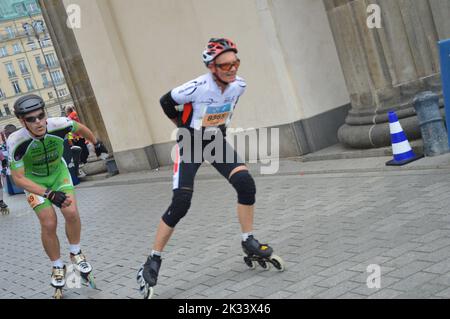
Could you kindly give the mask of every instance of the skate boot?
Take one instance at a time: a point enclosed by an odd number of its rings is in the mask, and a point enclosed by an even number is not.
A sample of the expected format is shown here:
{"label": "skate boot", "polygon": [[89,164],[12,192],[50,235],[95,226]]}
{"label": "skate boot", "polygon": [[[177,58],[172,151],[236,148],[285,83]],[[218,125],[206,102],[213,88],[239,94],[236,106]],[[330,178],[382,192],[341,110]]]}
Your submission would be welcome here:
{"label": "skate boot", "polygon": [[2,200],[0,200],[0,211],[2,215],[8,215],[9,213],[10,212],[8,207],[6,203]]}
{"label": "skate boot", "polygon": [[65,280],[66,271],[66,267],[65,264],[63,268],[55,267],[53,267],[51,277],[51,286],[55,288],[55,291],[53,297],[55,299],[62,299],[63,295],[62,290],[65,285],[66,281]]}
{"label": "skate boot", "polygon": [[140,292],[144,297],[144,299],[151,299],[153,295],[153,286],[155,286],[157,282],[157,279],[162,260],[160,256],[149,256],[145,264],[141,266],[137,274],[137,283],[139,284],[140,288],[139,287]]}
{"label": "skate boot", "polygon": [[261,244],[255,239],[253,235],[250,235],[247,240],[242,242],[242,247],[244,252],[247,256],[244,257],[244,261],[249,268],[254,269],[256,268],[256,264],[259,264],[263,269],[268,270],[271,264],[280,271],[284,271],[285,269],[284,261],[278,256],[273,254],[273,249],[266,244]]}
{"label": "skate boot", "polygon": [[96,287],[93,274],[91,273],[92,271],[92,267],[87,261],[85,256],[80,251],[79,253],[75,255],[71,253],[70,252],[70,257],[75,269],[81,277],[83,279],[83,283],[90,286],[90,287],[95,289]]}

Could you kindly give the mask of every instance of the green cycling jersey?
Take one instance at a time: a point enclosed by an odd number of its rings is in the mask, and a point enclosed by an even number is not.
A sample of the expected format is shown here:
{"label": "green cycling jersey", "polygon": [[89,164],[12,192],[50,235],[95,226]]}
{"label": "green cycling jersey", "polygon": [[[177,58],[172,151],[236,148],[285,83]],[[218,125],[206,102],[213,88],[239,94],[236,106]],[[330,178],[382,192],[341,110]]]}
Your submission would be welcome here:
{"label": "green cycling jersey", "polygon": [[63,158],[64,146],[64,138],[70,132],[75,132],[78,128],[77,122],[71,120],[62,116],[57,118],[51,118],[47,119],[47,132],[44,137],[39,139],[32,136],[27,129],[23,128],[15,132],[8,138],[7,145],[9,156],[10,169],[14,171],[19,169],[24,168],[26,177],[32,178],[34,176],[39,177],[50,176],[58,172],[60,166],[66,166]]}

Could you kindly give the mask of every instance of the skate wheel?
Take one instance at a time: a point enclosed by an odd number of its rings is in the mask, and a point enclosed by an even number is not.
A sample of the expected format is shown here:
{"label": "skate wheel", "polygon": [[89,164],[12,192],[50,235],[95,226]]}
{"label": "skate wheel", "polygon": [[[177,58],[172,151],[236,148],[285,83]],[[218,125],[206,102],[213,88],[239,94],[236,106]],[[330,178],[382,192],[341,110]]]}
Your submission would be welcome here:
{"label": "skate wheel", "polygon": [[143,299],[151,299],[153,296],[153,287],[147,286],[149,285],[145,283],[141,283],[143,284],[140,284],[139,292],[143,295]]}
{"label": "skate wheel", "polygon": [[251,269],[252,269],[252,270],[256,268],[256,263],[253,261],[248,257],[244,257],[244,261],[247,266]]}
{"label": "skate wheel", "polygon": [[147,283],[146,285],[144,294],[144,299],[151,299],[153,296],[153,287],[149,287]]}
{"label": "skate wheel", "polygon": [[55,291],[55,292],[53,296],[54,299],[62,299],[63,294],[62,293],[62,288],[57,288]]}
{"label": "skate wheel", "polygon": [[282,258],[276,255],[272,255],[270,258],[270,262],[274,265],[275,268],[281,272],[283,272],[285,269],[285,264]]}
{"label": "skate wheel", "polygon": [[92,273],[90,273],[87,278],[88,279],[88,283],[91,288],[96,289],[96,285],[94,279],[94,277]]}
{"label": "skate wheel", "polygon": [[266,271],[270,269],[270,263],[268,263],[262,260],[259,260],[257,261],[259,265],[264,269],[262,270],[266,270]]}
{"label": "skate wheel", "polygon": [[154,293],[153,287],[150,287],[145,281],[143,275],[143,271],[144,265],[141,265],[141,266],[138,271],[136,278],[136,280],[139,286],[139,291],[145,300],[146,299],[151,299],[153,296],[153,291]]}
{"label": "skate wheel", "polygon": [[142,286],[143,284],[143,264],[139,269],[137,273],[136,280],[138,285]]}
{"label": "skate wheel", "polygon": [[87,276],[84,274],[77,272],[78,275],[81,276],[82,282],[83,285],[87,287],[89,285],[89,281]]}
{"label": "skate wheel", "polygon": [[80,275],[82,279],[82,284],[87,287],[90,287],[94,289],[96,288],[95,280],[94,276],[90,273],[91,274],[83,274],[81,273]]}
{"label": "skate wheel", "polygon": [[151,299],[153,295],[153,287],[150,287],[145,281],[142,275],[142,270],[141,268],[138,272],[137,278],[137,282],[139,286],[139,291],[142,296],[143,294],[143,298],[146,299]]}

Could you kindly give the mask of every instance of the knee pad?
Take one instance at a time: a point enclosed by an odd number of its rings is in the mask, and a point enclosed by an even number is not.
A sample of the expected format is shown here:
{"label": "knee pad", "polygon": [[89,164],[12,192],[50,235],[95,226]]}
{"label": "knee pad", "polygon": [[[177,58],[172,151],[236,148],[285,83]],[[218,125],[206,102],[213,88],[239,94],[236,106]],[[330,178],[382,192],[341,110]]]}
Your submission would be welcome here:
{"label": "knee pad", "polygon": [[185,216],[189,208],[190,208],[193,191],[189,189],[175,189],[173,195],[172,202],[168,209],[164,214],[162,218],[165,223],[170,227],[175,227],[178,222]]}
{"label": "knee pad", "polygon": [[229,181],[233,186],[236,190],[238,195],[238,203],[244,205],[254,205],[255,201],[256,188],[254,180],[247,170],[242,170],[232,175]]}

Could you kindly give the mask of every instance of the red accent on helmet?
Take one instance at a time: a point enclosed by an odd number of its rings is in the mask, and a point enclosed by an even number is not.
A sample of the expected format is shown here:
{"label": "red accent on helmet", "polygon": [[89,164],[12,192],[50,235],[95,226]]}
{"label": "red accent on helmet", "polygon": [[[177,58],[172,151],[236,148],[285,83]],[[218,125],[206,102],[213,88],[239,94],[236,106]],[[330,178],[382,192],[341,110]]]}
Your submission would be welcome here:
{"label": "red accent on helmet", "polygon": [[206,48],[203,52],[203,62],[207,65],[221,54],[228,51],[232,51],[236,53],[238,53],[238,51],[235,43],[228,39],[224,38],[211,38],[208,43]]}

